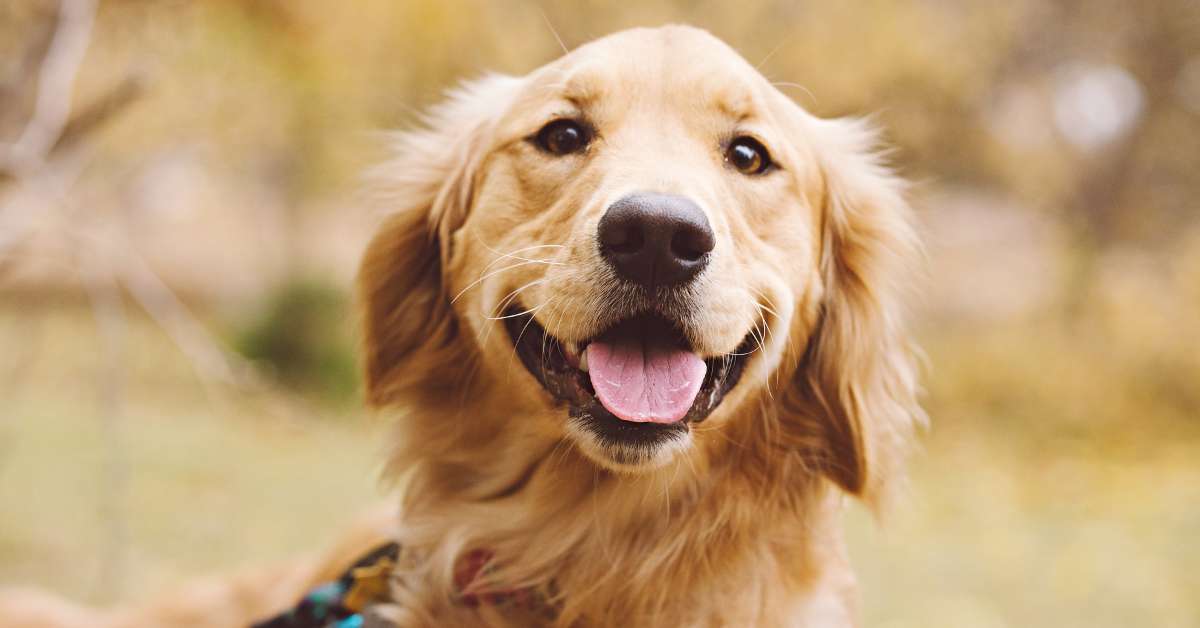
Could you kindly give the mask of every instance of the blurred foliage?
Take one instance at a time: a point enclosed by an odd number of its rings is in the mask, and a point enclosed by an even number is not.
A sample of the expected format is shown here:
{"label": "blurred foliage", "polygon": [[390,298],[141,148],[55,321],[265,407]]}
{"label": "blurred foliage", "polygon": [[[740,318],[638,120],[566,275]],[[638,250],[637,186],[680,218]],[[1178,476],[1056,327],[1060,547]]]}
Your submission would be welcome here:
{"label": "blurred foliage", "polygon": [[234,345],[241,354],[263,367],[266,372],[297,392],[313,394],[330,401],[346,402],[354,398],[357,387],[357,368],[348,318],[349,310],[345,291],[316,280],[292,280],[268,297],[261,312],[244,325],[235,335]]}
{"label": "blurred foliage", "polygon": [[[70,307],[28,312],[28,292],[79,292],[77,277],[59,270],[87,242],[137,254],[208,319],[233,321],[232,343],[307,400],[351,398],[354,374],[344,290],[374,219],[355,195],[363,169],[383,157],[378,131],[408,125],[455,82],[491,71],[525,73],[588,40],[625,27],[682,21],[706,28],[731,44],[783,90],[819,116],[872,115],[896,149],[890,157],[916,183],[915,202],[929,242],[929,276],[916,319],[929,354],[928,403],[934,426],[914,464],[913,495],[881,535],[852,516],[852,551],[863,578],[866,626],[1193,626],[1200,622],[1196,529],[1200,529],[1200,113],[1200,4],[1193,0],[834,1],[612,0],[353,0],[104,0],[76,91],[76,106],[93,103],[132,76],[142,86],[140,99],[78,148],[82,163],[70,190],[46,202],[63,207],[74,234],[30,247],[30,270],[11,273],[23,292],[0,290],[0,386],[11,422],[0,451],[0,503],[26,503],[28,513],[0,518],[0,577],[87,594],[87,576],[56,573],[64,557],[90,556],[102,541],[89,534],[106,518],[89,483],[96,466],[97,402],[77,385],[103,363],[89,319]],[[128,513],[136,523],[129,581],[137,590],[205,568],[309,548],[325,529],[305,516],[289,518],[290,546],[276,540],[279,520],[308,508],[308,477],[334,478],[365,502],[372,479],[352,464],[375,453],[354,422],[305,423],[305,430],[340,430],[278,441],[279,426],[245,405],[211,411],[179,353],[144,320],[130,323],[127,416],[135,477]],[[49,41],[55,1],[0,2],[0,142],[15,136],[32,108],[35,64]]]}
{"label": "blurred foliage", "polygon": [[[191,0],[110,0],[104,3],[78,99],[85,103],[132,74],[147,84],[143,101],[100,138],[90,197],[128,209],[138,186],[114,189],[113,178],[145,183],[163,163],[180,163],[205,176],[203,197],[189,205],[187,188],[170,207],[141,208],[140,222],[191,211],[213,218],[219,205],[243,209],[246,221],[269,218],[278,232],[263,236],[272,272],[307,272],[305,230],[357,186],[362,169],[380,157],[380,145],[370,132],[405,125],[453,83],[489,71],[524,73],[560,54],[559,37],[568,47],[627,26],[683,21],[706,27],[730,43],[802,104],[823,116],[875,114],[903,171],[930,189],[954,184],[999,197],[1061,223],[1075,256],[1068,301],[1087,299],[1103,254],[1118,247],[1161,248],[1197,226],[1200,158],[1200,7],[1194,0],[958,2],[883,0],[856,3],[784,1],[652,0],[632,4],[608,0],[525,2],[514,0],[359,0],[333,11],[321,0],[202,2]],[[1,52],[13,67],[40,44],[41,20],[53,3],[43,0],[0,8]],[[0,133],[19,119],[25,100],[0,93]]]}
{"label": "blurred foliage", "polygon": [[[683,20],[707,28],[731,43],[773,80],[803,85],[781,87],[821,115],[878,114],[905,165],[914,175],[1008,189],[1024,203],[1061,213],[1101,241],[1167,237],[1197,206],[1183,191],[1192,188],[1200,154],[1195,86],[1200,10],[1192,0],[1117,1],[918,2],[886,0],[859,3],[759,1],[550,2],[543,5],[513,1],[467,0],[459,2],[360,0],[338,12],[319,1],[189,2],[109,2],[100,47],[109,68],[92,79],[133,66],[156,65],[157,97],[126,130],[150,141],[165,134],[161,122],[207,132],[234,161],[254,157],[296,195],[318,191],[354,178],[361,161],[355,133],[410,122],[416,109],[429,103],[455,81],[489,71],[523,73],[560,54],[555,32],[570,46],[627,26]],[[1118,66],[1138,83],[1140,115],[1133,131],[1084,151],[1070,142],[1054,121],[1057,94],[1079,69]]]}

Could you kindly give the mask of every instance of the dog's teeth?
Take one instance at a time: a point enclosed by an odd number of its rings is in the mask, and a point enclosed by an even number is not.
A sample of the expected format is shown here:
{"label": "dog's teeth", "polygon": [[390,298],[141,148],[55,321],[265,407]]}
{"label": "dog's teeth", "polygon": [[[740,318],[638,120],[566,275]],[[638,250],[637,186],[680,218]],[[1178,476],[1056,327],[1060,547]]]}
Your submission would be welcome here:
{"label": "dog's teeth", "polygon": [[581,355],[579,361],[579,370],[584,372],[588,372],[588,361],[587,359],[588,353],[585,349]]}

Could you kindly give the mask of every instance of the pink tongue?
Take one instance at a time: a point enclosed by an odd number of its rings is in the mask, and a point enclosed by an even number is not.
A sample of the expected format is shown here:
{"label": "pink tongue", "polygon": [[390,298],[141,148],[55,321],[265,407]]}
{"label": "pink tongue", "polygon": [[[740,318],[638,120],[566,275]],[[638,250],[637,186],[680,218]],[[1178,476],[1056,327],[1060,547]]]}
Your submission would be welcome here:
{"label": "pink tongue", "polygon": [[696,354],[651,338],[618,338],[609,340],[595,340],[586,348],[590,379],[599,399],[605,408],[620,419],[633,422],[672,423],[682,418],[690,408],[700,388],[706,372],[706,365]]}

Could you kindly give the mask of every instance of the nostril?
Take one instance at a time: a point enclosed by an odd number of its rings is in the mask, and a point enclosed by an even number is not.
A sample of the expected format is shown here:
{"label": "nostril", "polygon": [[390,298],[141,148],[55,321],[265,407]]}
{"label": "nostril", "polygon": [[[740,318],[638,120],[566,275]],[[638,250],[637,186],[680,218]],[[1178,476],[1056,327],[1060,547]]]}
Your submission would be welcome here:
{"label": "nostril", "polygon": [[636,207],[625,207],[617,203],[602,218],[598,226],[598,234],[599,242],[603,250],[610,254],[621,255],[627,255],[636,253],[641,250],[645,243],[646,236],[643,225]]}
{"label": "nostril", "polygon": [[715,247],[711,232],[707,230],[685,228],[676,233],[671,240],[671,250],[673,255],[679,259],[688,262],[696,262],[700,260]]}
{"label": "nostril", "polygon": [[622,228],[608,230],[602,240],[607,249],[616,254],[626,254],[638,252],[644,246],[644,235],[641,229],[634,225],[627,225]]}

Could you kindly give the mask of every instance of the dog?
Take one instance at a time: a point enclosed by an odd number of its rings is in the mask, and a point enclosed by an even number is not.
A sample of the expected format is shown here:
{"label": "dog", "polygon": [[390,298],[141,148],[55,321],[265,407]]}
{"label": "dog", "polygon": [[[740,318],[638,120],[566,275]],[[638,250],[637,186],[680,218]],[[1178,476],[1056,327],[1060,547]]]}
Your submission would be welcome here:
{"label": "dog", "polygon": [[[906,330],[904,303],[920,248],[904,182],[881,161],[875,130],[860,120],[816,118],[784,95],[732,49],[703,30],[674,25],[625,31],[588,43],[523,77],[491,75],[465,84],[429,113],[422,128],[396,136],[394,159],[374,172],[387,214],[365,251],[358,279],[367,401],[398,416],[388,470],[403,480],[402,505],[387,534],[399,547],[385,598],[372,612],[394,626],[855,626],[856,587],[839,524],[848,494],[876,507],[903,482],[903,460],[923,415],[913,348]],[[322,560],[345,566],[356,557],[342,553]]]}

